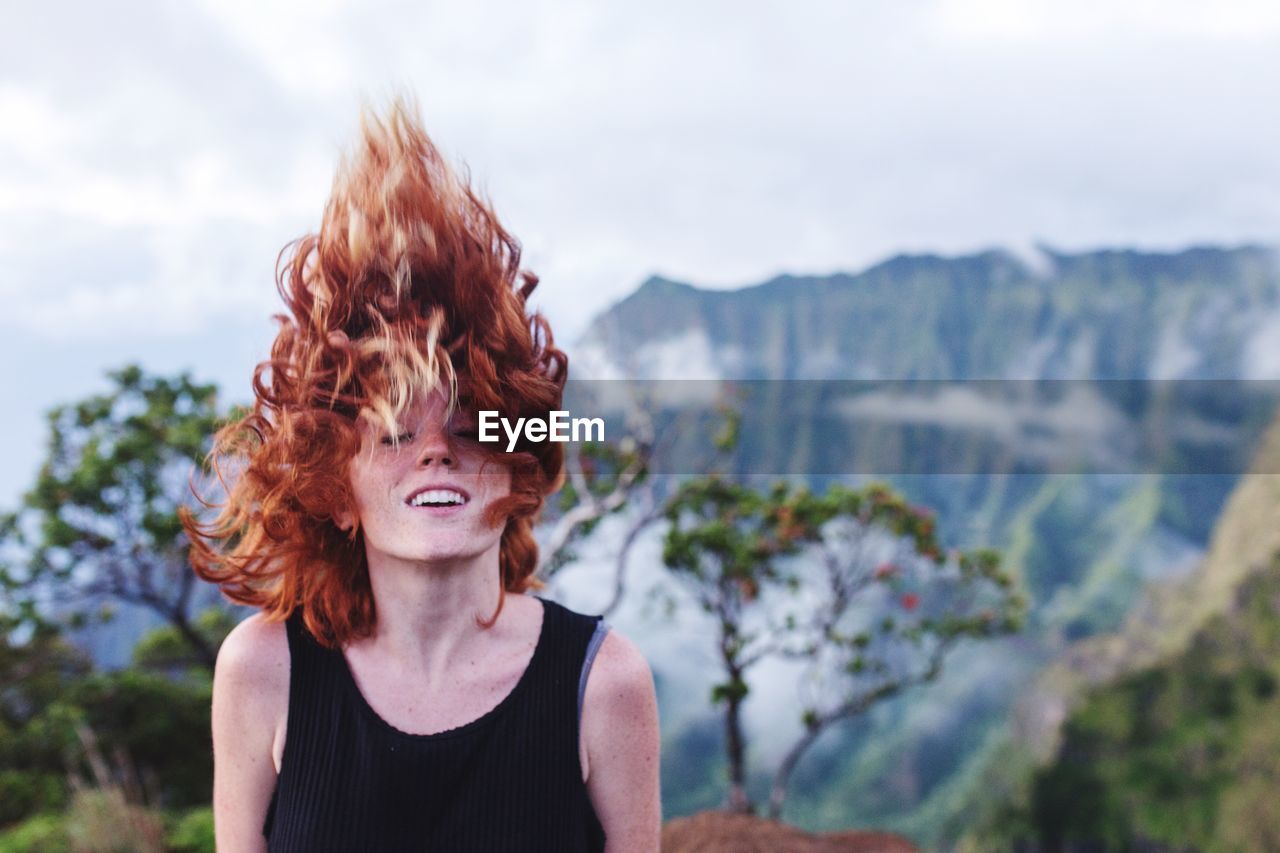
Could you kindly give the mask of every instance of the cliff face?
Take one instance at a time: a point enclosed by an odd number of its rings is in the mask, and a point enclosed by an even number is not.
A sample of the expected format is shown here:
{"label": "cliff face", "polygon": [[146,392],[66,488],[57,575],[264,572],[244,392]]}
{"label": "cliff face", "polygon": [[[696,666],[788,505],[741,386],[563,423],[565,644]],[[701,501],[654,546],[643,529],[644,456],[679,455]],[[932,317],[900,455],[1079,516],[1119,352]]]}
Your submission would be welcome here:
{"label": "cliff face", "polygon": [[[1260,560],[1269,547],[1256,531],[1280,532],[1275,513],[1276,476],[1036,475],[889,476],[912,501],[935,508],[944,541],[962,547],[998,547],[1032,598],[1028,631],[1014,640],[969,646],[952,658],[940,682],[887,705],[836,733],[798,769],[786,818],[809,829],[869,826],[901,832],[928,847],[954,840],[1011,781],[1009,766],[1026,766],[1028,742],[1045,754],[1080,685],[1149,659],[1229,601],[1248,562]],[[1118,250],[1070,254],[1043,248],[1035,264],[998,250],[961,258],[903,255],[855,275],[780,278],[742,290],[715,293],[657,277],[599,317],[570,354],[573,377],[687,379],[1187,379],[1280,377],[1280,269],[1270,248],[1197,248],[1167,255]],[[695,723],[668,734],[667,767],[666,814],[676,816],[718,804],[717,749],[713,726]],[[777,453],[809,454],[842,446],[866,451],[876,432],[849,423],[814,425],[782,421],[745,448],[739,471],[768,470]],[[875,455],[896,454],[888,469],[907,472],[928,454],[973,452],[971,432],[943,421],[934,429],[870,449]],[[763,748],[796,728],[796,721],[748,701],[748,731]],[[676,683],[697,684],[692,655],[654,660]],[[694,720],[704,692],[683,691],[667,700],[684,704],[673,718]],[[1260,470],[1280,471],[1280,434],[1268,432]],[[782,696],[792,685],[769,684],[768,694]],[[830,462],[831,470],[858,470],[857,464]],[[1144,640],[1131,626],[1152,623]],[[1227,517],[1213,525],[1230,494]],[[1135,639],[1116,641],[1119,629]]]}
{"label": "cliff face", "polygon": [[[1180,645],[1150,666],[1134,666],[1148,650],[1126,660],[1106,684],[1086,691],[1061,727],[1060,743],[1049,761],[1032,772],[1025,788],[982,828],[973,846],[982,849],[1175,849],[1273,851],[1280,847],[1280,814],[1274,789],[1280,769],[1280,554],[1278,550],[1262,563],[1226,556],[1240,582],[1225,601],[1202,602],[1175,610],[1198,626],[1187,636],[1167,630],[1163,645]],[[1185,586],[1188,594],[1207,589],[1202,576]],[[1226,589],[1226,578],[1213,579],[1214,592]],[[1274,522],[1275,496],[1270,494],[1269,519]],[[1247,511],[1223,527],[1249,519]],[[1209,607],[1223,610],[1207,616]]]}
{"label": "cliff face", "polygon": [[706,291],[656,276],[595,320],[573,351],[576,377],[792,379],[1143,378],[1280,378],[1280,286],[1274,250],[1260,247],[1190,249],[1173,255],[1111,250],[1070,255],[1043,247],[1035,265],[998,249],[967,257],[898,256],[858,274],[821,277],[783,277],[735,291]]}
{"label": "cliff face", "polygon": [[1274,555],[1280,552],[1280,473],[1280,439],[1280,416],[1269,426],[1257,451],[1250,471],[1237,482],[1214,526],[1205,555],[1188,577],[1149,587],[1133,606],[1120,631],[1091,637],[1072,646],[1043,673],[1036,688],[1025,696],[1015,718],[1022,739],[1040,759],[1046,759],[1057,745],[1058,725],[1087,690],[1163,661],[1183,650],[1210,619],[1230,609],[1242,585],[1271,565]]}

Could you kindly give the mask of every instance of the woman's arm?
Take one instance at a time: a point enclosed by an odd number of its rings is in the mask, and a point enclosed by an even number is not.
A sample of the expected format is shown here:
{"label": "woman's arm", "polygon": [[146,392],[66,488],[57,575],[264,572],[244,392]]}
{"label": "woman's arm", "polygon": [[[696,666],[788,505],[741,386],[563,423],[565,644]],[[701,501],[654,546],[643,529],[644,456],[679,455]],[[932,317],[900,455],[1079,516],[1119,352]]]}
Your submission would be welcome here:
{"label": "woman's arm", "polygon": [[214,758],[214,781],[213,802],[216,842],[219,853],[256,853],[267,850],[262,828],[277,776],[272,752],[282,741],[287,713],[290,663],[287,638],[283,623],[267,623],[260,614],[255,614],[232,629],[219,650],[214,675],[212,703],[212,727]]}
{"label": "woman's arm", "polygon": [[600,647],[589,674],[583,704],[582,731],[587,759],[587,790],[605,832],[607,853],[645,853],[658,850],[661,830],[661,810],[659,778],[660,733],[654,682],[646,659],[630,641],[611,628]]}

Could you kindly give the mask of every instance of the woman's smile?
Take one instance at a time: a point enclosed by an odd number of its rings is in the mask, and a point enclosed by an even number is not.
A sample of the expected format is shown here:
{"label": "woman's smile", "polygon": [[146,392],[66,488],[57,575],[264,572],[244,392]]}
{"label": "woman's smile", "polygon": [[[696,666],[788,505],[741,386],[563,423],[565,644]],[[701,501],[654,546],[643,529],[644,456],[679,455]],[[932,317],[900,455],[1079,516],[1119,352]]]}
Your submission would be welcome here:
{"label": "woman's smile", "polygon": [[414,491],[405,502],[411,509],[439,517],[449,517],[459,514],[470,502],[470,497],[462,488],[442,484],[422,487]]}
{"label": "woman's smile", "polygon": [[459,502],[461,503],[441,504],[410,504],[409,507],[412,511],[419,513],[424,513],[436,517],[451,517],[460,514],[469,504],[469,502]]}
{"label": "woman's smile", "polygon": [[414,492],[410,497],[407,502],[415,506],[428,505],[455,504],[460,505],[466,503],[469,499],[469,495],[459,488],[449,485],[424,487]]}
{"label": "woman's smile", "polygon": [[511,470],[469,438],[471,426],[466,411],[449,416],[444,389],[438,388],[414,401],[395,424],[396,439],[389,438],[390,428],[371,422],[361,422],[365,440],[360,452],[350,461],[349,474],[370,565],[386,560],[447,563],[476,559],[498,545],[505,525],[486,523],[485,511],[494,501],[510,494]]}

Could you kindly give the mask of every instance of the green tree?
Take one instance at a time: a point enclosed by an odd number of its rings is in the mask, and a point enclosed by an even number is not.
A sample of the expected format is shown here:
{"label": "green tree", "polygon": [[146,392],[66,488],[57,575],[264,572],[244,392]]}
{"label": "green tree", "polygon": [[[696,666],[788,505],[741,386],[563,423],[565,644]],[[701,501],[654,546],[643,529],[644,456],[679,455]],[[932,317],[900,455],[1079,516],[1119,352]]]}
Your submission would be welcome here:
{"label": "green tree", "polygon": [[712,686],[711,702],[725,705],[724,723],[730,788],[729,807],[733,811],[748,812],[752,809],[746,789],[745,739],[741,723],[741,706],[749,692],[746,673],[766,655],[757,645],[762,635],[750,632],[745,623],[746,612],[759,597],[762,585],[781,581],[773,556],[793,547],[788,530],[764,495],[714,475],[689,481],[681,486],[665,506],[669,526],[663,550],[663,561],[691,588],[700,607],[715,618],[718,627],[717,648],[723,679]]}
{"label": "green tree", "polygon": [[[857,490],[836,484],[822,495],[780,481],[766,491],[749,488],[715,472],[685,481],[663,504],[668,525],[662,559],[717,624],[717,650],[722,679],[711,687],[712,704],[723,705],[730,810],[754,811],[746,786],[746,741],[741,722],[741,708],[750,692],[749,672],[769,657],[802,662],[809,694],[800,708],[802,733],[776,768],[768,802],[771,817],[780,816],[792,772],[822,731],[909,687],[937,678],[947,655],[961,639],[1017,631],[1026,605],[992,549],[943,554],[931,512],[908,503],[881,482]],[[716,438],[717,449],[727,453],[736,445],[738,419],[726,408],[726,427]]]}
{"label": "green tree", "polygon": [[193,609],[198,605],[198,582],[186,558],[187,542],[176,512],[190,494],[190,478],[200,465],[219,422],[216,385],[194,383],[187,373],[173,378],[147,376],[135,365],[108,374],[115,386],[110,391],[50,410],[47,458],[41,467],[34,487],[24,495],[19,509],[0,518],[0,532],[10,556],[0,567],[0,581],[15,611],[34,623],[56,611],[72,625],[92,616],[109,618],[113,601],[145,607],[169,623],[203,664],[212,669],[217,649],[193,623]]}
{"label": "green tree", "polygon": [[[607,516],[623,514],[628,521],[613,563],[612,597],[600,611],[606,616],[619,606],[625,593],[630,552],[642,533],[661,518],[662,508],[654,482],[650,476],[650,467],[658,439],[650,403],[631,395],[624,407],[626,429],[619,438],[566,445],[564,481],[556,496],[546,504],[539,520],[545,534],[540,545],[539,576],[553,581],[558,572],[578,559],[577,547],[589,539]],[[587,410],[603,411],[605,403],[592,395]],[[617,383],[623,391],[635,391],[634,383]]]}
{"label": "green tree", "polygon": [[1020,630],[1027,603],[1001,565],[1000,553],[988,548],[942,551],[931,511],[910,504],[883,483],[872,483],[859,490],[836,485],[820,496],[801,489],[782,505],[804,532],[800,561],[802,582],[790,581],[789,590],[807,593],[791,596],[774,652],[806,661],[808,695],[801,712],[802,733],[784,755],[773,776],[768,814],[780,817],[792,771],[825,729],[862,714],[876,704],[910,687],[932,681],[941,673],[946,657],[962,640],[992,637]]}
{"label": "green tree", "polygon": [[10,616],[0,616],[0,715],[0,827],[30,815],[62,808],[67,800],[65,755],[75,745],[70,725],[76,714],[63,700],[72,683],[89,675],[92,665],[85,654],[66,643],[55,628],[43,624],[23,642],[14,642],[15,620]]}
{"label": "green tree", "polygon": [[776,769],[768,805],[772,817],[780,817],[792,771],[824,730],[911,686],[937,678],[946,656],[961,638],[993,635],[1017,629],[1024,603],[990,549],[943,556],[929,512],[909,505],[881,482],[856,490],[836,485],[820,496],[780,482],[763,493],[713,474],[689,480],[666,503],[669,526],[662,559],[717,623],[717,651],[723,679],[712,686],[712,703],[723,704],[731,810],[752,811],[746,787],[746,745],[740,710],[750,692],[749,671],[771,656],[804,662],[810,694],[801,711],[802,733]]}
{"label": "green tree", "polygon": [[[176,677],[136,669],[96,673],[84,653],[67,644],[56,629],[46,624],[20,644],[14,641],[11,619],[0,634],[0,796],[0,826],[66,808],[72,800],[74,778],[94,779],[99,787],[127,790],[134,805],[181,810],[207,805],[211,796],[212,760],[209,721],[211,675],[204,667],[192,667]],[[155,630],[139,644],[139,649],[163,647],[162,637],[173,630],[166,626]],[[84,745],[84,732],[93,732],[94,749]]]}
{"label": "green tree", "polygon": [[1036,849],[1193,849],[1211,851],[1268,851],[1280,849],[1280,810],[1275,793],[1280,776],[1280,557],[1278,553],[1240,585],[1228,610],[1210,619],[1183,650],[1158,663],[1093,689],[1064,722],[1059,748],[1051,763],[1035,772],[1023,802],[1008,803],[977,840]]}

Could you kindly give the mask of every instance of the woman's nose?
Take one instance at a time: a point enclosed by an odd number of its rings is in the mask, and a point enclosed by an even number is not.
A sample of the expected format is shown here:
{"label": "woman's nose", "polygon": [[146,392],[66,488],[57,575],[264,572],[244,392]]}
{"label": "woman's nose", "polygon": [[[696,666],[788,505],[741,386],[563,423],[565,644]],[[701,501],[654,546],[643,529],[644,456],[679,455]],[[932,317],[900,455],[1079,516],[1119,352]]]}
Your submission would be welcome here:
{"label": "woman's nose", "polygon": [[453,451],[451,450],[448,433],[442,429],[429,429],[425,431],[423,445],[418,451],[420,464],[425,465],[435,463],[449,466],[454,464]]}

